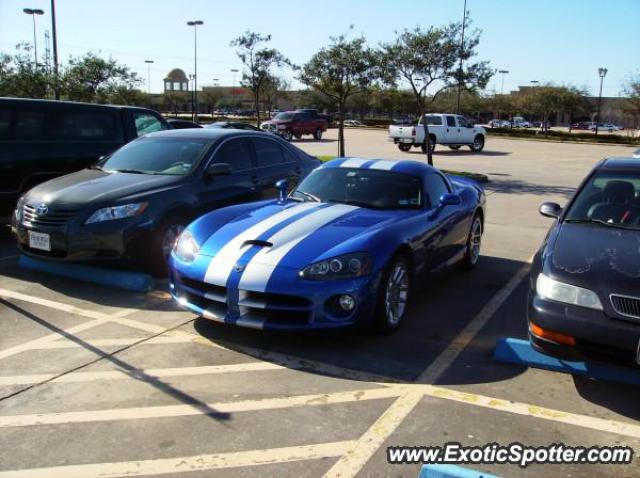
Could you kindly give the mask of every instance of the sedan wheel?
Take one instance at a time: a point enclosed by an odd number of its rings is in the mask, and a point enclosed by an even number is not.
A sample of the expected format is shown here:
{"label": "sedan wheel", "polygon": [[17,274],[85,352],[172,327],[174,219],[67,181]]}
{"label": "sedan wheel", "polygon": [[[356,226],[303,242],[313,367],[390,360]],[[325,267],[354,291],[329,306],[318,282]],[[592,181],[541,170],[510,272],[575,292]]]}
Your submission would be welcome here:
{"label": "sedan wheel", "polygon": [[166,229],[163,236],[161,248],[163,257],[166,263],[177,240],[180,235],[185,229],[183,225],[179,224],[173,224]]}

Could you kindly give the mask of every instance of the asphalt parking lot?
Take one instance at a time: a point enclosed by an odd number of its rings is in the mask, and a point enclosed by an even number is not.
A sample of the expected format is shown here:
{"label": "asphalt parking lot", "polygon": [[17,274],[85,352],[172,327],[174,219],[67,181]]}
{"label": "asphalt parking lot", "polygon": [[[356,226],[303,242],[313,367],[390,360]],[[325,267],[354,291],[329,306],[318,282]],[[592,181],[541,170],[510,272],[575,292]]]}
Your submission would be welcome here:
{"label": "asphalt parking lot", "polygon": [[[167,475],[193,477],[313,477],[418,476],[419,465],[387,465],[385,449],[393,445],[441,445],[455,440],[466,445],[520,442],[534,447],[560,442],[572,445],[630,445],[640,454],[640,409],[639,388],[495,362],[491,357],[496,340],[503,336],[526,337],[525,304],[528,264],[551,223],[536,212],[540,201],[565,201],[596,161],[604,157],[628,155],[632,148],[489,138],[485,152],[451,151],[438,145],[434,159],[437,167],[488,174],[488,211],[481,263],[472,273],[450,272],[424,284],[414,296],[406,322],[394,336],[380,336],[361,332],[309,334],[281,334],[226,327],[173,308],[161,281],[151,294],[134,294],[21,270],[11,238],[6,230],[0,237],[0,477],[74,477]],[[505,477],[640,477],[640,461],[636,455],[633,465],[533,465],[525,469],[509,465],[485,465],[480,468]],[[421,152],[401,153],[380,130],[347,130],[348,156],[425,160]],[[321,142],[303,140],[295,143],[312,154],[335,154],[338,146],[332,129]]]}

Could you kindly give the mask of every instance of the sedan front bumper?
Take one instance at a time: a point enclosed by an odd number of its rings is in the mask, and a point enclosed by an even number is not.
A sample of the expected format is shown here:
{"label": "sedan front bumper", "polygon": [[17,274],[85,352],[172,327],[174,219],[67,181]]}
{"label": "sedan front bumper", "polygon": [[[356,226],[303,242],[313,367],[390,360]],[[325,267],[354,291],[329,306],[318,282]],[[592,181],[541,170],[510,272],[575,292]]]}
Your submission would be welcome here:
{"label": "sedan front bumper", "polygon": [[[574,359],[592,358],[624,362],[629,364],[638,363],[638,349],[640,345],[640,322],[633,322],[610,317],[602,311],[546,300],[539,297],[531,290],[529,294],[528,308],[529,337],[533,346],[540,351],[563,358]],[[537,335],[532,330],[533,323],[544,330],[560,333],[574,338],[576,342],[574,346],[559,343]]]}

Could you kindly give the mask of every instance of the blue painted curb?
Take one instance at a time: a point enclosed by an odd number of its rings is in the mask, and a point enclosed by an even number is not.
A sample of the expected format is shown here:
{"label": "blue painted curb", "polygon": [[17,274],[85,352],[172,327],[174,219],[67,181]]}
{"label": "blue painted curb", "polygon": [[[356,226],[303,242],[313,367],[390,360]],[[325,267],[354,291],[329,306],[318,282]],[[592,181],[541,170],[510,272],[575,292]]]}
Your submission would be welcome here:
{"label": "blue painted curb", "polygon": [[419,478],[501,478],[496,475],[489,474],[479,471],[469,469],[454,465],[440,464],[431,464],[423,466],[418,477]]}
{"label": "blue painted curb", "polygon": [[22,255],[19,259],[19,263],[20,267],[31,270],[60,276],[117,288],[137,292],[147,292],[153,289],[154,281],[151,275],[140,273],[124,271],[119,271],[74,264],[66,264],[42,261]]}
{"label": "blue painted curb", "polygon": [[597,362],[585,361],[572,361],[559,359],[536,351],[527,340],[508,338],[502,338],[497,343],[494,353],[494,360],[545,369],[560,372],[586,376],[598,379],[636,385],[640,385],[640,369],[636,370],[632,368]]}

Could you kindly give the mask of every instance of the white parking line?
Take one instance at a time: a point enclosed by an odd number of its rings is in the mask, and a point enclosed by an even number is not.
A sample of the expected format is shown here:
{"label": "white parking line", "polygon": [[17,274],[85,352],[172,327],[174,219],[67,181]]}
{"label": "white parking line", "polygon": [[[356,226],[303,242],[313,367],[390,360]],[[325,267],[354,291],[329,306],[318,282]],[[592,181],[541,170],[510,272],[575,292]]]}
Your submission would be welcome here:
{"label": "white parking line", "polygon": [[154,475],[158,475],[252,466],[337,457],[342,455],[344,451],[352,446],[352,441],[341,441],[336,442],[278,448],[214,454],[137,461],[61,466],[0,472],[0,478],[109,478]]}
{"label": "white parking line", "polygon": [[56,374],[42,374],[7,376],[0,376],[0,386],[23,385],[51,381],[51,383],[77,383],[101,380],[138,380],[145,381],[151,378],[180,377],[190,376],[220,374],[275,370],[282,370],[287,368],[280,365],[260,361],[225,365],[182,367],[151,369],[143,369],[131,371],[116,370],[89,372],[76,372],[60,376]]}
{"label": "white parking line", "polygon": [[83,411],[4,416],[0,417],[0,428],[77,423],[97,422],[190,416],[206,413],[234,413],[252,411],[269,410],[305,406],[317,406],[373,400],[396,397],[406,389],[399,387],[382,387],[371,389],[363,389],[323,394],[302,395],[254,400],[212,403],[204,405],[174,405]]}

